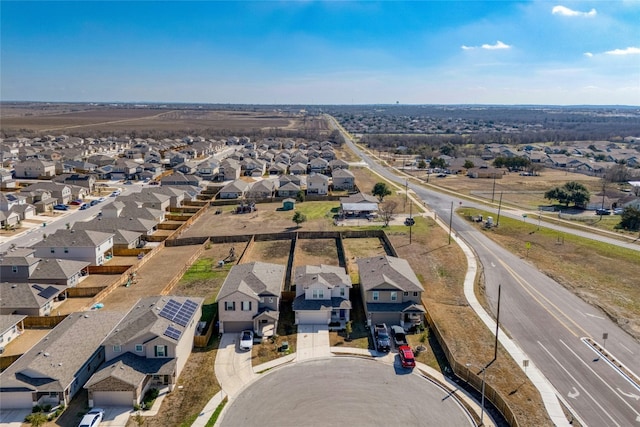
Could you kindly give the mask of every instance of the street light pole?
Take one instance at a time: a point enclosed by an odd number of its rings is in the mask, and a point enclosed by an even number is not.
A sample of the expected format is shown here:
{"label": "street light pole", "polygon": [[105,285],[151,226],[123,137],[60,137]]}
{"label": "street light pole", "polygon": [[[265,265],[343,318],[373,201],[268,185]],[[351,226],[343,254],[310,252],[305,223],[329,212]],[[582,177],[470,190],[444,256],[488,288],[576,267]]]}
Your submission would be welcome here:
{"label": "street light pole", "polygon": [[452,223],[453,209],[453,200],[451,203],[450,219],[449,224],[449,232],[448,243],[451,244]]}

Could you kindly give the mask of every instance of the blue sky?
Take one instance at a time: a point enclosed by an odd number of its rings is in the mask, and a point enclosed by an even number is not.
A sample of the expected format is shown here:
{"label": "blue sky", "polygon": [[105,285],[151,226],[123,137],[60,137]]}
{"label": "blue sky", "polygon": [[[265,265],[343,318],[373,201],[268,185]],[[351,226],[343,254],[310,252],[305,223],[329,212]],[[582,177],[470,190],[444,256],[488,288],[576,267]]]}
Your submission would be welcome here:
{"label": "blue sky", "polygon": [[640,105],[640,0],[589,1],[353,1],[347,2],[285,1],[105,2],[1,1],[0,6],[0,99],[5,100],[321,104],[363,104],[382,103],[423,104],[479,104]]}

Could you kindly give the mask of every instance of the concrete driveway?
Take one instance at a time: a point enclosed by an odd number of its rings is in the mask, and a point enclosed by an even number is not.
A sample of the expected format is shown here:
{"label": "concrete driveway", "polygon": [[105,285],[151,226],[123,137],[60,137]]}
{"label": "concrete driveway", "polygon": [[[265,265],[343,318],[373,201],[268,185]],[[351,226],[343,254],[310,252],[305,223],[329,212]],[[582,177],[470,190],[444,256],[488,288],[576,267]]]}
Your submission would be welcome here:
{"label": "concrete driveway", "polygon": [[126,427],[129,418],[133,413],[131,407],[104,407],[105,414],[100,426],[111,427]]}
{"label": "concrete driveway", "polygon": [[31,413],[31,409],[2,409],[0,412],[0,425],[4,427],[19,427],[23,424],[25,417]]}
{"label": "concrete driveway", "polygon": [[331,356],[328,325],[298,325],[297,344],[296,355],[297,353],[297,361],[301,361],[319,358],[329,357]]}
{"label": "concrete driveway", "polygon": [[215,362],[215,374],[222,388],[227,395],[232,398],[238,395],[241,390],[247,385],[256,379],[258,375],[254,373],[251,360],[251,351],[241,351],[238,347],[239,333],[224,333],[221,339]]}

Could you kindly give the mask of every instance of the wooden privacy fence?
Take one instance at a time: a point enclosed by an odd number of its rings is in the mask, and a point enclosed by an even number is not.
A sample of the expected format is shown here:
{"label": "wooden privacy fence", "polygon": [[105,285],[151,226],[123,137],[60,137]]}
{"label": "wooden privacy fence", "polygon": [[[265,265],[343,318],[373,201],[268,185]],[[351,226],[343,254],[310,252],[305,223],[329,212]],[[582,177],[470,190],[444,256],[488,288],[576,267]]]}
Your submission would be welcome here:
{"label": "wooden privacy fence", "polygon": [[185,264],[174,276],[172,280],[170,280],[160,293],[162,295],[168,295],[176,284],[178,283],[184,274],[188,269],[200,256],[205,249],[207,241],[185,262]]}
{"label": "wooden privacy fence", "polygon": [[0,357],[0,371],[3,371],[7,368],[22,356],[22,354],[20,354],[16,355],[4,356]]}
{"label": "wooden privacy fence", "polygon": [[[89,274],[115,275],[121,274],[127,270],[132,266],[130,265],[107,265],[93,266],[89,265],[88,270]],[[136,255],[141,251],[139,251],[134,254]]]}
{"label": "wooden privacy fence", "polygon": [[30,316],[26,317],[23,321],[23,325],[25,329],[51,329],[53,328],[65,319],[69,315],[60,315],[56,316]]}
{"label": "wooden privacy fence", "polygon": [[[459,378],[466,381],[479,393],[481,393],[482,385],[482,377],[468,367],[464,364],[457,361],[454,354],[450,351],[446,341],[427,310],[425,314],[425,318],[436,338],[444,353],[446,358],[454,373]],[[510,407],[500,394],[489,384],[485,382],[485,387],[484,391],[485,399],[491,402],[498,411],[502,414],[509,425],[513,427],[518,427],[519,423]]]}
{"label": "wooden privacy fence", "polygon": [[68,299],[69,298],[81,298],[94,297],[100,293],[105,287],[75,287],[66,289]]}
{"label": "wooden privacy fence", "polygon": [[203,335],[194,335],[194,347],[199,348],[206,348],[211,337],[215,329],[217,329],[216,326],[218,319],[217,312],[215,316],[208,324],[207,332]]}

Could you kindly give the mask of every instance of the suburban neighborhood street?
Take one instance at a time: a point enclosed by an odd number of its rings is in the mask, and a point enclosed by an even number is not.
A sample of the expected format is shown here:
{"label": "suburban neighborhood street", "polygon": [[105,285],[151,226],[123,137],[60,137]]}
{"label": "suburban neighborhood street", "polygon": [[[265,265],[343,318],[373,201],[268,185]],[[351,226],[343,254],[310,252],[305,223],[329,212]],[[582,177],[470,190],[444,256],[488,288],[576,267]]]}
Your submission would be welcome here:
{"label": "suburban neighborhood street", "polygon": [[[457,215],[452,215],[452,231],[473,248],[483,268],[487,296],[494,318],[497,310],[498,285],[502,285],[500,324],[527,354],[533,364],[541,370],[556,390],[560,399],[570,406],[583,425],[608,425],[623,426],[640,425],[640,387],[637,382],[637,377],[633,380],[607,362],[580,338],[587,337],[602,345],[603,332],[608,334],[606,350],[612,357],[637,375],[640,344],[615,324],[601,311],[591,306],[550,278],[541,273],[525,260],[518,258],[489,239]],[[453,205],[455,209],[463,202],[458,198],[409,183],[409,188],[438,216],[448,222]],[[348,146],[361,156],[375,172],[400,185],[404,185],[406,180],[378,164],[354,145],[345,134]],[[566,233],[573,233],[572,229],[557,227]],[[612,243],[626,247],[630,244],[613,241]],[[590,238],[613,240],[590,234]]]}

